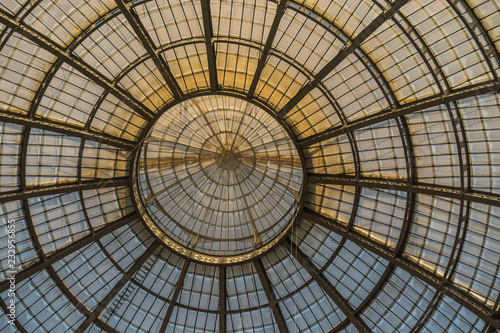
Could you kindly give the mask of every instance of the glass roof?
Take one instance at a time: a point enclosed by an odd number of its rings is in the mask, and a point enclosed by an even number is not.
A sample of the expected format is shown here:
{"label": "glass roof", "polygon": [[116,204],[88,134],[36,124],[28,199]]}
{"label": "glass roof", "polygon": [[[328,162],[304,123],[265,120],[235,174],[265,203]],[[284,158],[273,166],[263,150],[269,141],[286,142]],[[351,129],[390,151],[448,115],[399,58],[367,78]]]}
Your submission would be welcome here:
{"label": "glass roof", "polygon": [[[222,95],[193,98],[181,103],[166,111],[155,123],[143,142],[138,158],[134,178],[137,178],[139,197],[135,200],[149,228],[169,246],[173,246],[184,255],[208,262],[234,262],[244,260],[261,253],[274,244],[287,232],[295,218],[302,193],[303,170],[301,161],[293,141],[278,121],[259,107],[244,100]],[[251,251],[249,255],[241,255]]]}
{"label": "glass roof", "polygon": [[[7,314],[11,300],[15,300],[15,321],[0,315],[0,332],[485,332],[500,332],[500,2],[496,0],[139,0],[1,0],[0,5],[0,309]],[[15,274],[15,296],[10,283]],[[13,249],[16,262],[8,262]]]}

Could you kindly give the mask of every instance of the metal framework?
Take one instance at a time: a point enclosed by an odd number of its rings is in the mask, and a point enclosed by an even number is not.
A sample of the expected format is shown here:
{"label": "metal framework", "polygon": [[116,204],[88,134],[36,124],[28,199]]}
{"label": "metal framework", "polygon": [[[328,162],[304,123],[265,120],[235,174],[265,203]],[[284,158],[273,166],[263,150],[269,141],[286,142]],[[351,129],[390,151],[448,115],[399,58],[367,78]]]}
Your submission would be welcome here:
{"label": "metal framework", "polygon": [[251,84],[247,94],[250,99],[254,96],[256,88],[262,73],[264,67],[268,59],[269,54],[280,23],[287,6],[287,0],[281,0],[278,5],[274,19],[271,27],[265,44],[263,49]]}
{"label": "metal framework", "polygon": [[129,140],[117,138],[107,134],[80,128],[67,124],[63,124],[47,119],[42,120],[35,118],[30,118],[13,114],[5,113],[0,113],[0,121],[17,124],[31,128],[35,128],[49,131],[82,139],[86,139],[128,151],[132,150],[136,144]]}
{"label": "metal framework", "polygon": [[226,287],[226,267],[222,265],[219,269],[219,312],[218,310],[219,318],[219,333],[226,333],[226,310],[227,312],[226,305],[227,294]]}
{"label": "metal framework", "polygon": [[[75,241],[63,248],[47,255],[44,259],[30,265],[26,268],[16,273],[16,281],[19,282],[24,280],[45,269],[51,265],[76,251],[80,250],[95,241],[132,222],[137,221],[138,217],[137,213],[133,212],[113,222],[107,224],[93,233],[83,237]],[[0,292],[6,291],[9,287],[9,282],[6,280],[0,282]]]}
{"label": "metal framework", "polygon": [[[449,295],[491,325],[482,331],[492,331],[498,326],[500,311],[492,312],[472,297],[467,295],[449,283],[449,278],[455,270],[467,224],[470,201],[500,206],[500,195],[470,190],[470,164],[463,126],[456,102],[470,97],[500,92],[500,84],[491,58],[498,62],[500,58],[493,42],[475,14],[466,1],[448,1],[478,45],[495,79],[490,82],[452,90],[445,78],[443,87],[436,75],[446,78],[432,52],[412,25],[405,26],[406,18],[397,12],[407,1],[396,2],[380,15],[353,40],[307,85],[280,111],[282,117],[313,89],[321,86],[321,81],[350,54],[360,52],[360,45],[384,22],[399,14],[402,20],[394,22],[416,47],[413,36],[424,46],[424,51],[415,47],[424,60],[441,91],[439,94],[402,105],[398,105],[389,86],[375,64],[375,72],[370,71],[382,90],[395,104],[376,114],[350,122],[341,117],[343,124],[299,141],[302,147],[306,148],[312,145],[344,134],[348,134],[354,156],[357,152],[353,132],[390,119],[396,119],[405,149],[408,173],[407,179],[362,178],[359,168],[359,156],[356,162],[356,176],[309,174],[307,179],[312,183],[356,186],[353,212],[347,230],[337,223],[307,209],[303,212],[307,218],[340,234],[359,245],[389,260],[389,264],[377,284],[367,298],[355,309],[350,307],[342,309],[352,322],[377,294],[395,268],[400,267],[438,289],[437,293],[414,329],[422,327],[437,307],[443,295]],[[0,120],[25,126],[22,145],[20,178],[22,190],[0,194],[0,202],[22,200],[24,210],[28,210],[25,215],[29,216],[28,198],[51,194],[72,192],[101,187],[98,180],[28,188],[25,183],[26,155],[30,128],[38,128],[83,139],[81,143],[78,172],[81,181],[81,162],[85,140],[91,140],[129,151],[135,147],[133,142],[90,130],[91,119],[108,93],[114,94],[147,120],[154,116],[147,108],[124,91],[108,80],[71,53],[72,46],[64,49],[38,33],[20,20],[0,9],[0,21],[12,29],[5,29],[2,35],[18,32],[59,57],[47,73],[32,103],[27,117],[6,113],[0,114]],[[460,199],[460,224],[448,267],[444,278],[437,277],[402,256],[412,219],[416,197],[420,193]],[[404,116],[445,104],[451,117],[459,153],[461,184],[460,188],[421,183],[417,181],[414,169],[415,159],[407,125]],[[46,119],[40,120],[34,117],[38,106],[58,68],[66,62],[104,88],[100,101],[96,104],[84,129]],[[363,187],[370,188],[390,189],[407,192],[406,211],[400,237],[394,251],[372,241],[351,229]],[[41,261],[30,266],[16,276],[25,279],[45,268],[74,305],[89,318],[95,317],[87,326],[93,323],[110,333],[115,331],[98,318],[99,313],[91,313],[64,284],[51,265],[72,252],[78,250],[119,227],[132,221],[128,222],[113,222],[113,230],[101,234],[110,224],[90,235],[79,240],[61,250],[45,256],[35,232],[33,223],[28,221],[28,226],[34,245],[41,254]],[[98,25],[123,12],[172,91],[176,100],[185,98],[177,82],[168,70],[168,66],[145,30],[132,7],[140,3],[129,4],[122,0],[116,0],[120,10],[114,9],[85,30],[70,44],[75,46]],[[214,41],[209,1],[201,0],[210,77],[210,87],[213,92],[218,87]],[[289,2],[282,0],[278,5],[278,9],[263,50],[247,98],[255,98],[255,90],[269,54],[282,16]],[[262,262],[258,259],[253,261],[269,300],[270,305],[279,325],[284,321]],[[225,331],[226,319],[226,269],[222,265],[219,269],[219,331]],[[326,292],[336,297],[335,290],[328,287],[327,281],[302,252],[294,255]],[[178,281],[175,290],[176,294],[166,311],[170,318],[189,264],[187,260],[183,270],[183,278]],[[127,180],[116,178],[102,187],[129,185]],[[459,4],[465,8],[472,21],[460,13]],[[346,320],[332,331],[339,330],[347,325]],[[364,323],[358,322],[356,327],[365,329]],[[127,71],[135,67],[140,61],[128,66]],[[345,305],[341,296],[335,301]],[[165,330],[169,320],[165,318],[163,325]],[[485,38],[487,47],[479,41]],[[364,54],[363,61],[371,60]],[[0,290],[5,287],[5,283],[0,283]],[[27,331],[19,324],[20,331]],[[243,41],[233,43],[245,45]],[[1,307],[5,310],[4,304],[0,302]]]}
{"label": "metal framework", "polygon": [[286,239],[288,249],[293,249],[290,253],[306,270],[314,280],[347,317],[350,322],[352,322],[359,332],[371,332],[371,330],[362,319],[355,315],[354,310],[349,303],[327,279],[323,276],[309,259],[290,238]]}
{"label": "metal framework", "polygon": [[56,44],[32,29],[24,23],[16,20],[2,9],[0,9],[0,23],[1,23],[15,30],[38,45],[42,48],[50,52],[92,80],[97,84],[102,87],[121,100],[145,119],[148,120],[152,119],[152,112],[149,110],[132,96],[129,92],[115,85],[93,69],[88,66],[82,61],[78,59]]}
{"label": "metal framework", "polygon": [[[28,332],[22,325],[18,320],[15,320],[13,321],[16,328],[22,333],[28,333]],[[9,310],[3,299],[0,299],[0,307],[6,315],[7,314],[9,313]]]}
{"label": "metal framework", "polygon": [[472,202],[476,202],[500,207],[500,195],[476,191],[465,191],[461,189],[450,187],[416,182],[412,184],[407,183],[404,179],[393,179],[393,180],[377,178],[358,178],[348,175],[340,175],[318,174],[310,173],[307,178],[311,183],[320,184],[331,184],[383,189],[389,189],[415,193],[420,194],[425,194],[457,199]]}
{"label": "metal framework", "polygon": [[26,187],[26,190],[6,192],[0,195],[0,203],[48,195],[67,193],[76,191],[124,186],[128,185],[129,181],[129,177],[117,177],[119,178],[100,179],[68,183]]}
{"label": "metal framework", "polygon": [[[370,73],[377,83],[390,105],[391,109],[399,109],[400,105],[389,83],[378,67],[362,49],[358,48],[354,54],[359,60],[363,62]],[[415,169],[416,165],[414,150],[408,125],[405,116],[395,118],[399,130],[402,144],[403,144],[406,162],[407,174],[407,181],[410,185],[416,181],[416,173]],[[415,205],[416,197],[415,193],[408,193],[406,204],[405,215],[401,229],[400,237],[396,246],[396,256],[401,255],[404,246],[409,233]],[[352,312],[356,315],[360,313],[376,296],[387,281],[394,268],[392,264],[389,264],[380,278],[377,284],[359,306]],[[353,132],[347,132],[346,134],[349,139],[354,160],[355,166],[355,173],[357,178],[361,176],[358,147],[353,136]],[[358,212],[358,207],[360,202],[362,187],[356,187],[351,216],[347,229],[351,230]],[[322,24],[322,21],[318,21],[324,28],[329,30],[335,35],[342,36],[350,46],[353,41],[339,30],[328,24]],[[349,317],[331,331],[335,332],[339,331],[349,323]],[[338,112],[343,127],[349,124],[343,112]],[[397,19],[393,21],[398,25],[399,23]],[[338,250],[334,255],[335,258],[338,254]],[[343,246],[343,242],[339,247],[339,249]],[[383,9],[383,5],[378,5]],[[406,33],[406,29],[401,30]]]}
{"label": "metal framework", "polygon": [[285,320],[274,293],[273,288],[268,276],[267,277],[266,271],[261,259],[260,258],[253,261],[253,264],[258,275],[264,290],[274,317],[275,321],[278,326],[280,333],[288,333],[289,331]]}
{"label": "metal framework", "polygon": [[[79,311],[84,315],[88,317],[92,316],[92,311],[83,304],[74,294],[70,289],[59,276],[53,267],[49,266],[47,269],[51,277],[56,283],[60,289],[75,307]],[[96,325],[104,331],[110,333],[117,333],[117,331],[112,328],[107,324],[99,318],[95,318],[94,324]]]}
{"label": "metal framework", "polygon": [[[413,26],[409,24],[405,16],[398,13],[394,16],[393,22],[403,33],[413,46],[424,62],[426,66],[430,71],[435,83],[437,84],[442,93],[444,90],[439,81],[438,74],[445,77],[440,66],[437,66],[437,60],[430,51],[427,44]],[[417,178],[415,152],[408,125],[405,115],[395,118],[400,131],[406,160],[407,172],[407,184],[414,184]],[[411,224],[413,220],[417,195],[413,192],[407,192],[405,214],[398,241],[395,247],[394,254],[396,258],[402,256],[407,239],[411,229]],[[364,300],[356,310],[360,312],[371,303],[371,302],[386,284],[390,276],[394,271],[395,267],[392,263],[388,263],[387,267],[369,296]],[[422,50],[420,46],[422,46],[430,56],[431,60],[436,66],[433,68]],[[392,110],[401,108],[401,105],[398,101],[395,105],[391,105]],[[407,28],[403,27],[399,20],[407,23]],[[447,94],[450,88],[445,80]],[[396,96],[392,94],[392,100],[397,101]],[[387,83],[384,78],[385,86],[390,87],[388,81]],[[381,72],[377,77],[385,78]],[[420,44],[416,44],[415,37],[420,41]],[[377,63],[372,65],[378,69]],[[410,35],[409,31],[414,34]],[[360,187],[355,188],[360,190]]]}
{"label": "metal framework", "polygon": [[450,297],[488,323],[500,329],[500,320],[495,316],[493,311],[480,302],[456,287],[448,283],[442,278],[428,271],[418,264],[410,260],[405,257],[397,256],[393,250],[370,239],[353,230],[347,231],[345,226],[306,207],[303,211],[303,217],[336,233],[355,243],[359,246],[383,258],[391,263],[395,267],[399,267],[433,287],[438,291]]}
{"label": "metal framework", "polygon": [[144,28],[137,15],[131,7],[131,3],[127,3],[123,0],[115,0],[116,3],[132,28],[143,46],[155,64],[169,88],[175,99],[179,99],[184,95],[178,83],[175,79],[166,61],[159,55],[151,38]]}
{"label": "metal framework", "polygon": [[[496,63],[500,65],[500,55],[491,39],[489,34],[485,27],[480,22],[475,12],[465,0],[457,0],[455,1],[447,0],[448,4],[452,7],[454,11],[460,19],[476,43],[495,80],[498,80],[498,75],[493,64],[492,58],[495,59]],[[459,5],[466,9],[466,15],[462,14]],[[486,41],[487,46],[483,46],[482,40]]]}
{"label": "metal framework", "polygon": [[376,30],[385,22],[393,17],[398,12],[400,8],[406,4],[410,0],[396,0],[369,24],[354,38],[350,44],[345,46],[345,48],[338,53],[330,62],[321,69],[310,83],[302,88],[278,113],[280,117],[284,118],[288,112],[310,92],[319,85],[324,78],[344,60],[351,54]]}
{"label": "metal framework", "polygon": [[[83,239],[81,243],[75,243],[68,247],[47,256],[38,237],[32,218],[28,198],[49,194],[65,193],[73,191],[75,187],[86,188],[99,188],[95,185],[104,187],[116,185],[126,185],[126,178],[120,179],[112,179],[108,185],[99,180],[79,182],[73,184],[42,186],[37,186],[29,190],[26,184],[26,164],[28,141],[32,127],[66,135],[78,137],[83,139],[81,148],[83,149],[83,142],[88,138],[97,142],[101,142],[122,149],[129,150],[133,148],[134,144],[126,140],[122,140],[109,135],[90,131],[88,127],[84,130],[69,124],[62,124],[48,120],[35,119],[35,114],[50,82],[64,61],[59,57],[47,73],[30,106],[27,117],[23,117],[6,112],[0,115],[0,120],[24,126],[19,169],[20,191],[7,193],[2,199],[8,201],[21,200],[29,235],[35,249],[38,254],[40,261],[30,266],[16,275],[16,281],[22,281],[45,268],[50,276],[58,286],[60,290],[80,312],[85,314],[90,311],[75,296],[65,284],[51,265],[57,261],[76,250],[78,246],[84,246],[84,242],[88,244],[93,240]],[[96,324],[107,332],[116,332],[106,324],[97,319]],[[16,325],[20,331],[25,331],[21,324],[16,319]],[[11,26],[9,36],[20,29]],[[24,16],[28,15],[35,6],[28,8]],[[0,10],[0,19],[5,19],[4,12]],[[81,164],[78,179],[80,180]]]}
{"label": "metal framework", "polygon": [[346,125],[339,127],[329,129],[299,141],[300,146],[304,148],[323,141],[363,128],[395,118],[411,114],[412,113],[429,109],[436,106],[443,105],[476,96],[491,93],[500,93],[500,82],[492,82],[478,85],[474,87],[466,87],[457,89],[450,93],[444,93],[410,103],[398,109],[388,109],[367,117],[356,120]]}
{"label": "metal framework", "polygon": [[188,260],[186,260],[182,271],[177,282],[176,286],[174,290],[164,317],[162,323],[159,333],[165,333],[169,322],[171,317],[176,303],[183,286],[184,282],[190,263]]}
{"label": "metal framework", "polygon": [[[433,53],[429,48],[426,42],[404,15],[397,15],[394,22],[413,45],[429,70],[442,95],[449,95],[451,88],[446,76]],[[469,192],[471,179],[471,167],[467,139],[461,114],[456,101],[446,105],[451,120],[457,146],[460,167],[461,187],[462,192]],[[467,229],[470,201],[460,200],[460,216],[455,238],[449,261],[444,274],[444,283],[448,283],[455,272],[463,246]],[[402,134],[402,141],[407,163],[407,184],[414,184],[416,180],[416,163],[412,140],[405,115],[395,119]],[[416,192],[407,192],[405,215],[400,234],[395,250],[395,257],[401,256],[408,237],[416,203]],[[412,332],[416,332],[429,320],[439,304],[443,294],[438,291],[422,315],[418,320],[416,325],[412,328]],[[455,3],[451,6],[460,18],[480,48],[485,58],[489,57],[477,37],[474,29],[464,17]],[[496,81],[498,77],[491,61],[488,58],[487,63]],[[468,5],[461,3],[467,10],[471,16],[476,19],[474,25],[478,22],[476,16]],[[401,109],[400,103],[391,106],[392,110]],[[381,72],[373,78],[384,78]],[[384,274],[391,270],[393,265],[389,265]],[[393,94],[391,100],[397,100]],[[486,32],[487,43],[489,38]],[[484,30],[478,29],[484,34]],[[377,68],[376,63],[372,66]],[[379,282],[380,287],[384,284]],[[388,88],[388,83],[384,82]],[[356,186],[356,190],[361,188]],[[419,41],[418,45],[415,40]]]}
{"label": "metal framework", "polygon": [[436,310],[444,295],[440,292],[439,291],[434,294],[434,295],[427,307],[423,312],[417,322],[412,328],[410,332],[410,333],[419,332],[421,331],[425,324],[431,317],[435,310]]}
{"label": "metal framework", "polygon": [[[61,290],[66,296],[71,303],[86,317],[90,317],[92,313],[90,309],[85,306],[75,295],[71,290],[63,281],[52,266],[48,266],[47,269],[50,273],[52,277],[57,284]],[[83,213],[87,226],[90,231],[92,235],[95,235],[95,229],[93,228],[88,214],[86,205],[82,191],[79,191],[80,204],[83,209]],[[111,333],[117,333],[117,331],[112,328],[98,317],[94,322],[97,326],[106,332]],[[81,179],[81,168],[83,157],[83,148],[85,144],[85,140],[82,140],[80,148],[80,152],[78,162],[78,179]],[[100,245],[100,242],[96,242]]]}
{"label": "metal framework", "polygon": [[154,241],[152,245],[138,258],[127,272],[123,276],[106,296],[101,300],[97,306],[88,317],[82,324],[75,332],[78,333],[82,333],[98,318],[101,313],[126,284],[132,279],[135,274],[143,265],[148,259],[159,247],[161,243]]}
{"label": "metal framework", "polygon": [[209,69],[210,83],[210,91],[216,91],[218,87],[218,83],[216,61],[216,53],[214,44],[213,40],[214,36],[213,31],[212,18],[210,4],[210,0],[200,0],[201,4],[203,20],[205,40],[206,49],[207,53],[207,60]]}

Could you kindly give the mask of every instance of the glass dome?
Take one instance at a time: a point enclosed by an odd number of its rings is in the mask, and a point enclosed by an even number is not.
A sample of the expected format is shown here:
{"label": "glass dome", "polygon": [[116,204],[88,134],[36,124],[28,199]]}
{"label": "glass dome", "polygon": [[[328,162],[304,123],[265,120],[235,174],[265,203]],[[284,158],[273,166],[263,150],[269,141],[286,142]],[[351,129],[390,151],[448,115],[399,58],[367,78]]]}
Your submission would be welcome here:
{"label": "glass dome", "polygon": [[499,0],[260,0],[1,0],[0,5],[0,279],[0,332],[427,332],[500,332],[500,4]]}
{"label": "glass dome", "polygon": [[247,260],[264,252],[279,241],[289,230],[295,217],[302,195],[303,171],[302,162],[294,142],[279,121],[254,104],[234,97],[222,95],[211,95],[187,100],[167,110],[154,124],[143,142],[136,162],[134,178],[138,181],[134,193],[140,194],[135,199],[139,211],[152,232],[167,245],[183,255],[199,261],[221,264]]}

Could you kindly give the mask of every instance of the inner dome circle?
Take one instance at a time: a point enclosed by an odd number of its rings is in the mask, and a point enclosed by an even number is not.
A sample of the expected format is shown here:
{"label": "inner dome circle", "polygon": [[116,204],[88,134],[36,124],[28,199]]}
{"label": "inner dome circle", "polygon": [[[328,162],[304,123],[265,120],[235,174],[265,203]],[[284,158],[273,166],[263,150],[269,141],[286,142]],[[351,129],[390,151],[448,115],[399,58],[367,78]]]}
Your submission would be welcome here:
{"label": "inner dome circle", "polygon": [[135,164],[134,196],[144,219],[149,228],[170,247],[184,255],[203,261],[218,263],[226,263],[242,261],[264,252],[283,237],[296,217],[303,189],[303,166],[295,143],[280,122],[259,106],[237,97],[222,95],[209,95],[192,98],[177,104],[165,112],[153,125],[143,142]]}

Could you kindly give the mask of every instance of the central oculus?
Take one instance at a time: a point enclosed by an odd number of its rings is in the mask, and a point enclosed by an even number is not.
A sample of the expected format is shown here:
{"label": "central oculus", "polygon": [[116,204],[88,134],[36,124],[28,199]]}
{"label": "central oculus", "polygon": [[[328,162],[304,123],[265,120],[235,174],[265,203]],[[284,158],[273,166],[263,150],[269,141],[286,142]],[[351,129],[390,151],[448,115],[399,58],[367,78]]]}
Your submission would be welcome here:
{"label": "central oculus", "polygon": [[303,190],[303,166],[295,144],[281,123],[270,114],[254,104],[239,98],[225,95],[210,95],[190,99],[175,105],[164,113],[155,123],[143,142],[135,162],[134,173],[136,181],[134,188],[135,201],[148,227],[169,247],[183,255],[199,261],[226,264],[247,260],[268,250],[284,236],[296,217]]}
{"label": "central oculus", "polygon": [[217,166],[226,170],[234,170],[239,167],[240,163],[240,156],[238,153],[228,150],[224,150],[224,151],[218,154],[219,156],[216,158]]}

